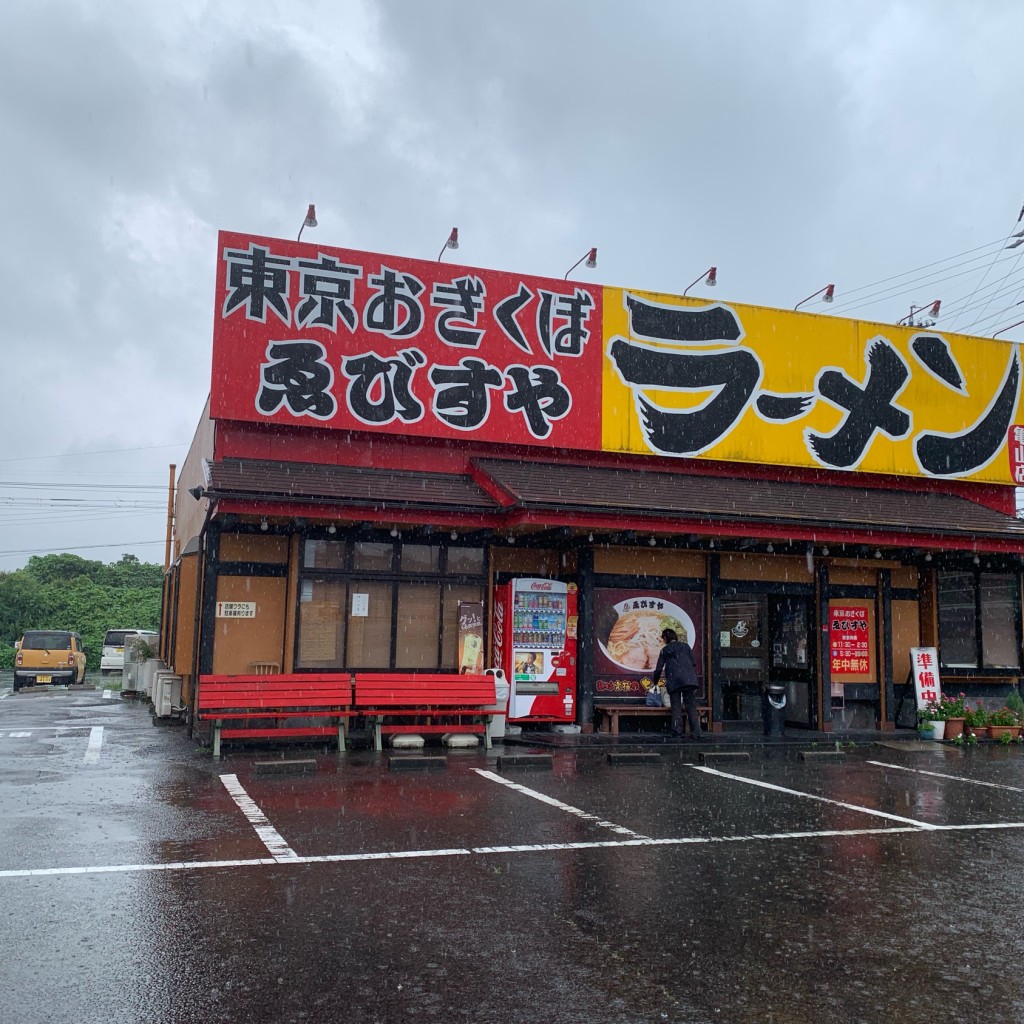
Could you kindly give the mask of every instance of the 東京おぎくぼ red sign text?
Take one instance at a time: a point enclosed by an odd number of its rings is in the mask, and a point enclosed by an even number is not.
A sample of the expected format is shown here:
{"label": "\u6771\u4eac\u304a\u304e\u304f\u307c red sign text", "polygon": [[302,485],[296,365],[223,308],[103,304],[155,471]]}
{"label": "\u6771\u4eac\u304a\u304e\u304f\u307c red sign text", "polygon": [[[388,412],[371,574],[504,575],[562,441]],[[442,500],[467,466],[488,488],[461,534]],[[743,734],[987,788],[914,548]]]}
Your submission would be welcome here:
{"label": "\u6771\u4eac\u304a\u304e\u304f\u307c red sign text", "polygon": [[601,290],[568,282],[238,234],[220,233],[214,334],[211,415],[216,418],[450,438],[473,437],[481,440],[587,449],[600,449]]}

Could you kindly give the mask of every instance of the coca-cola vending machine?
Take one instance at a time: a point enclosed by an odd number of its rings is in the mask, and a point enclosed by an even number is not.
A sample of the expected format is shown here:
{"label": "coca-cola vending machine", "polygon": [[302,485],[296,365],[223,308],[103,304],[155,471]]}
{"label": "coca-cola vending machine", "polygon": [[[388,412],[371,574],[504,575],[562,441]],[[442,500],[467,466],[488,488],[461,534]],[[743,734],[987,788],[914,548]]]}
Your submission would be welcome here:
{"label": "coca-cola vending machine", "polygon": [[507,722],[574,722],[576,704],[577,586],[549,579],[526,578],[513,580],[497,588],[493,619],[493,649],[495,664],[503,669],[510,684]]}

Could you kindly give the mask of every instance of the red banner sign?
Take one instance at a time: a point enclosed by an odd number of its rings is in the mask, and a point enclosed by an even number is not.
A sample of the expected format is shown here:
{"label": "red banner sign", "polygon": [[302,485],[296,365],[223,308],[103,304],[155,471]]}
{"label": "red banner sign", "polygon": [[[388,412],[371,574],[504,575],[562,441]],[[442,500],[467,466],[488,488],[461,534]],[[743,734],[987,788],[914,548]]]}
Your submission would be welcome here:
{"label": "red banner sign", "polygon": [[870,650],[871,644],[868,620],[868,609],[864,607],[835,605],[830,606],[830,675],[862,675],[870,672]]}
{"label": "red banner sign", "polygon": [[602,290],[574,283],[232,233],[220,233],[214,330],[211,414],[215,418],[453,438],[470,436],[484,441],[601,449],[601,340]]}

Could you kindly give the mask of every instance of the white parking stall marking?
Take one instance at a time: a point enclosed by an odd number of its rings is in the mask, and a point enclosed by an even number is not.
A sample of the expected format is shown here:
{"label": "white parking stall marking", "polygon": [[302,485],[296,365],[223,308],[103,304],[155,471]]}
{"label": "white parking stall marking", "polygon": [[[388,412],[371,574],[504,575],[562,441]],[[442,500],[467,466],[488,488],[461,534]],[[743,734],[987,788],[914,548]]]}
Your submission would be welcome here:
{"label": "white parking stall marking", "polygon": [[479,769],[473,769],[478,775],[507,787],[515,791],[602,827],[607,828],[619,834],[633,836],[643,840],[649,838],[628,828],[602,819],[598,816],[589,813],[532,789],[510,781],[490,771]]}
{"label": "white parking stall marking", "polygon": [[299,857],[290,847],[269,821],[257,804],[251,799],[234,774],[220,775],[221,781],[237,805],[253,826],[257,834],[272,855],[275,861],[294,861]]}
{"label": "white parking stall marking", "polygon": [[102,692],[102,697],[105,699],[111,699],[113,695],[113,691],[109,689],[104,689]]}
{"label": "white parking stall marking", "polygon": [[894,769],[932,777],[950,780],[1014,792],[1024,792],[1023,788],[1002,784],[965,778],[949,774],[908,767],[890,763],[869,760],[866,763],[881,767]]}
{"label": "white parking stall marking", "polygon": [[187,871],[210,869],[247,868],[279,865],[302,865],[457,857],[539,853],[624,848],[713,845],[734,843],[792,841],[854,837],[873,835],[882,837],[903,834],[921,834],[928,832],[1024,829],[1024,822],[1014,822],[922,827],[916,823],[911,827],[902,826],[855,829],[840,829],[787,833],[669,838],[657,839],[642,837],[631,839],[582,842],[373,852],[228,860],[47,868],[0,869],[0,879],[71,875],[121,874],[139,872]]}
{"label": "white parking stall marking", "polygon": [[829,804],[857,812],[898,822],[924,830],[938,830],[940,826],[866,807],[832,799],[817,795],[737,775],[694,764],[693,769],[707,774],[786,794]]}
{"label": "white parking stall marking", "polygon": [[104,728],[101,726],[91,728],[86,752],[83,759],[85,764],[93,764],[98,763],[103,739]]}
{"label": "white parking stall marking", "polygon": [[10,732],[8,735],[9,738],[26,738],[31,737],[32,733],[29,731],[22,731],[18,732]]}

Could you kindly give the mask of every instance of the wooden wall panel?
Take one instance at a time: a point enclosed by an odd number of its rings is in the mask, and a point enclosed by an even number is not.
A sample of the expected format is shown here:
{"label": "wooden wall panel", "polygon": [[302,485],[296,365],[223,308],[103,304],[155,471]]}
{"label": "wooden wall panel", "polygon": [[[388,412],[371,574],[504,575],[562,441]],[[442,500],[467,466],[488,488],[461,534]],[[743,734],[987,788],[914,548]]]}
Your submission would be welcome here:
{"label": "wooden wall panel", "polygon": [[280,666],[284,664],[285,607],[287,598],[287,579],[279,577],[220,576],[217,582],[216,601],[256,602],[256,618],[218,618],[214,619],[213,674],[244,674],[252,671],[255,662],[273,662]]}
{"label": "wooden wall panel", "polygon": [[723,552],[720,557],[720,573],[722,579],[735,580],[746,580],[810,584],[814,582],[813,569],[809,569],[806,558],[793,556],[728,553]]}
{"label": "wooden wall panel", "polygon": [[260,534],[251,534],[221,533],[219,553],[221,562],[255,562],[273,564],[285,564],[288,560],[288,537]]}
{"label": "wooden wall panel", "polygon": [[704,553],[679,550],[650,548],[599,548],[594,550],[594,569],[596,573],[635,576],[664,576],[703,579],[706,575],[706,559]]}
{"label": "wooden wall panel", "polygon": [[892,610],[893,681],[898,686],[907,681],[910,671],[910,649],[920,645],[920,623],[918,601],[892,601]]}

